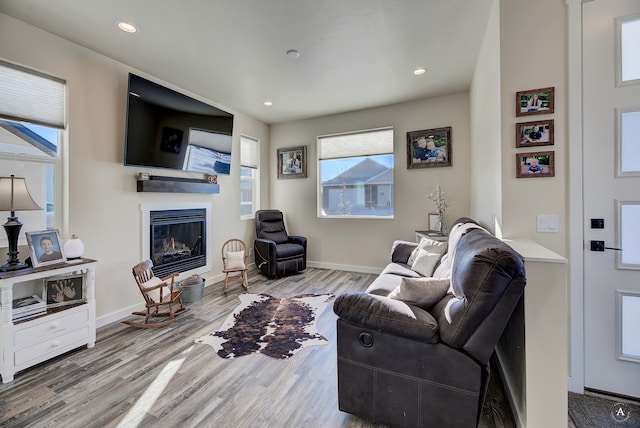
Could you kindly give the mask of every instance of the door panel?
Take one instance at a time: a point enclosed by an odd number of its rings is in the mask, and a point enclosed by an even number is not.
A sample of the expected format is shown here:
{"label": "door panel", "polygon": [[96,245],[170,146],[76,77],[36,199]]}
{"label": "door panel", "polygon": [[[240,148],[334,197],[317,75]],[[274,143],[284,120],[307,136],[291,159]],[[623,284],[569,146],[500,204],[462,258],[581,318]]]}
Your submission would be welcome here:
{"label": "door panel", "polygon": [[[628,41],[640,29],[640,2],[636,0],[595,0],[583,4],[583,124],[584,226],[585,247],[584,264],[585,387],[627,396],[640,397],[640,361],[632,357],[639,343],[640,329],[634,324],[638,318],[633,312],[640,299],[640,271],[624,265],[621,261],[634,259],[625,254],[637,251],[638,229],[640,210],[633,209],[640,200],[640,178],[631,163],[624,160],[631,153],[638,153],[640,134],[633,135],[635,112],[640,110],[640,81],[634,77],[640,74],[633,71],[633,62],[640,58],[640,43]],[[604,241],[605,251],[590,251],[592,240]],[[591,219],[604,219],[604,229],[591,229]],[[614,248],[621,248],[624,257]]]}

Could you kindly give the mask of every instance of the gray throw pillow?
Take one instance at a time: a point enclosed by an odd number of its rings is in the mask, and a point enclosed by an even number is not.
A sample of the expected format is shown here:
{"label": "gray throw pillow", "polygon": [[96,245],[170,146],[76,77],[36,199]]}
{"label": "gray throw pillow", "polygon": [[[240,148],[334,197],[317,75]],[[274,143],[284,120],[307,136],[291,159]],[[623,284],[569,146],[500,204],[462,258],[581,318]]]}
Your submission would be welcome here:
{"label": "gray throw pillow", "polygon": [[422,238],[420,242],[416,248],[412,251],[406,264],[411,266],[414,262],[421,249],[423,249],[431,253],[436,253],[440,255],[444,254],[447,249],[447,242],[441,242],[429,239],[430,238]]}
{"label": "gray throw pillow", "polygon": [[441,279],[435,278],[406,278],[402,278],[401,284],[394,289],[388,296],[390,298],[403,301],[408,304],[414,305],[426,310],[428,310],[444,297],[450,285],[450,278],[445,278]]}
{"label": "gray throw pillow", "polygon": [[433,273],[435,267],[442,255],[437,253],[432,253],[421,248],[411,267],[412,270],[426,277],[431,277]]}

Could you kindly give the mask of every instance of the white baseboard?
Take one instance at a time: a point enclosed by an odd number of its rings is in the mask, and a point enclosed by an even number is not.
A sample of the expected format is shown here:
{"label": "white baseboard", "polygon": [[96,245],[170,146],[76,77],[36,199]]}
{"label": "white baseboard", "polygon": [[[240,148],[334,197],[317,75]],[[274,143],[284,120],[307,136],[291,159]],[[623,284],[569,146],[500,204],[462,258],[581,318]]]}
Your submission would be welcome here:
{"label": "white baseboard", "polygon": [[315,268],[328,269],[332,269],[345,271],[366,273],[373,274],[380,274],[384,268],[371,267],[361,266],[347,265],[324,263],[307,261],[307,266]]}
{"label": "white baseboard", "polygon": [[[96,327],[99,328],[121,320],[130,316],[132,312],[144,310],[144,304],[140,303],[101,317],[96,319]],[[371,267],[335,264],[312,262],[307,262],[307,266],[315,268],[341,270],[345,271],[366,273],[373,274],[380,274],[383,269]],[[219,282],[224,280],[225,275],[222,273],[205,278],[205,287]],[[250,270],[256,269],[255,264],[251,264]]]}
{"label": "white baseboard", "polygon": [[[118,322],[130,316],[132,312],[137,311],[144,311],[145,309],[144,303],[140,303],[135,305],[128,307],[107,315],[100,317],[96,319],[96,328],[99,328],[115,322]],[[214,276],[205,279],[205,287],[224,280],[224,274],[218,274]]]}

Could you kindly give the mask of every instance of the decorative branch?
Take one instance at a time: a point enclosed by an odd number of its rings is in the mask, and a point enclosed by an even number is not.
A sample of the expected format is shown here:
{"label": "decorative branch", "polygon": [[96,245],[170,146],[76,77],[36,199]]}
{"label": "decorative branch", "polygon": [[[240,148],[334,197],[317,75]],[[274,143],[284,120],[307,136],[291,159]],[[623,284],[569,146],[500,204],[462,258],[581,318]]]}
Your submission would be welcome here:
{"label": "decorative branch", "polygon": [[427,199],[433,202],[436,208],[438,216],[440,221],[441,229],[441,233],[447,233],[446,221],[445,220],[444,213],[450,205],[445,198],[445,193],[442,189],[440,185],[437,185],[435,194],[431,193],[426,196]]}

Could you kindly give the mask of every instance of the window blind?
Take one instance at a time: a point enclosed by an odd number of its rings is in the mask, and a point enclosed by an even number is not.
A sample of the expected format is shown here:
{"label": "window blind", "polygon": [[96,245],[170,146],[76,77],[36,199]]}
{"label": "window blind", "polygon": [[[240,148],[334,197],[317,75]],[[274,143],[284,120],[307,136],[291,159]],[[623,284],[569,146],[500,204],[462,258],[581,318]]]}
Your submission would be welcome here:
{"label": "window blind", "polygon": [[241,166],[256,169],[258,168],[258,141],[247,137],[242,136],[240,137],[241,151]]}
{"label": "window blind", "polygon": [[64,129],[66,125],[65,107],[66,85],[65,81],[42,73],[2,61],[0,61],[0,115],[8,120],[23,121],[59,129]]}
{"label": "window blind", "polygon": [[351,133],[337,134],[317,137],[318,143],[318,154],[320,160],[333,159],[386,154],[393,154],[393,128],[382,128],[373,130],[361,131]]}

